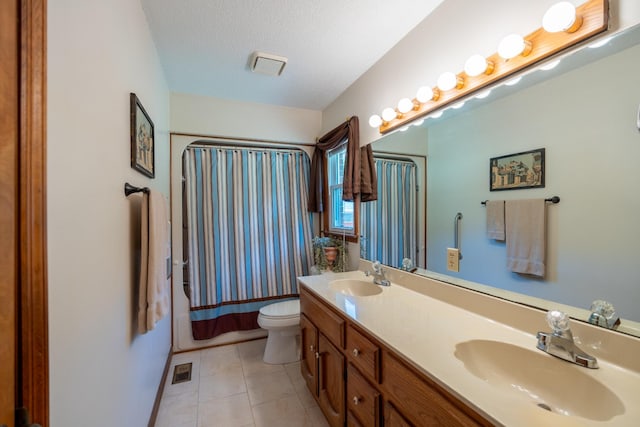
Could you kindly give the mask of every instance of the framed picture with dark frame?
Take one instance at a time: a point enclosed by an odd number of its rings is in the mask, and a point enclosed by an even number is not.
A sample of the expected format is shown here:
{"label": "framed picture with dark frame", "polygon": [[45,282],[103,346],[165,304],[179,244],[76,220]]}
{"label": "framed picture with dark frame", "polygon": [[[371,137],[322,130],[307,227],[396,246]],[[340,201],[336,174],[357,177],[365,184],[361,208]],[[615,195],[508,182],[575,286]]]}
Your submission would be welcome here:
{"label": "framed picture with dark frame", "polygon": [[154,125],[135,93],[130,93],[130,111],[131,145],[131,167],[143,174],[151,178],[155,178],[155,152]]}
{"label": "framed picture with dark frame", "polygon": [[510,190],[514,189],[535,188],[545,187],[545,148],[539,148],[534,150],[512,154],[496,157],[490,159],[490,191]]}

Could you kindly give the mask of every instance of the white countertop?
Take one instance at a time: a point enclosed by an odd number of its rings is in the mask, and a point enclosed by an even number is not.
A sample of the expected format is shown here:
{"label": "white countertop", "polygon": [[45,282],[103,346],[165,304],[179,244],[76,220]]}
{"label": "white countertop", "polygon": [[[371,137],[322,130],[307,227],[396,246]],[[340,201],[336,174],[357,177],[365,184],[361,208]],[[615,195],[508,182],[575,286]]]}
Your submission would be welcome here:
{"label": "white countertop", "polygon": [[[618,366],[599,358],[599,369],[587,369],[539,352],[548,358],[550,373],[566,370],[577,369],[608,387],[622,402],[625,408],[623,414],[604,421],[595,421],[574,415],[570,416],[549,412],[536,406],[536,402],[514,388],[494,386],[470,373],[455,355],[456,344],[471,340],[488,340],[508,343],[536,352],[536,336],[509,325],[493,320],[394,283],[389,287],[381,287],[382,293],[372,296],[360,297],[348,296],[330,289],[329,282],[338,279],[358,279],[372,281],[360,271],[342,273],[326,273],[321,275],[301,277],[299,281],[384,343],[400,353],[422,371],[493,422],[500,425],[525,427],[556,426],[640,426],[640,373]],[[474,298],[472,291],[455,291],[469,293],[467,297]],[[550,383],[558,378],[551,374],[548,379]],[[596,400],[598,396],[589,394],[588,398]],[[415,277],[416,281],[433,279]],[[585,394],[583,389],[576,393]],[[525,371],[528,366],[520,366]],[[582,348],[589,353],[589,348]]]}

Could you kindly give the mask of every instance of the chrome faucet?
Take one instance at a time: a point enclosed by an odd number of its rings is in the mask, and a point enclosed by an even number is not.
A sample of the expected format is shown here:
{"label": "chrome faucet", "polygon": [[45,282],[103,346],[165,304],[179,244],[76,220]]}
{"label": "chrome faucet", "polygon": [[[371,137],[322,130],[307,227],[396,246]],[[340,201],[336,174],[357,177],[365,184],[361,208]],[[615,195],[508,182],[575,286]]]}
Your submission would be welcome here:
{"label": "chrome faucet", "polygon": [[365,271],[365,276],[373,275],[373,283],[378,285],[385,286],[390,286],[390,281],[386,279],[383,268],[379,261],[372,262],[373,272]]}
{"label": "chrome faucet", "polygon": [[594,300],[591,305],[591,314],[588,320],[589,323],[611,329],[617,329],[621,322],[616,313],[614,306],[609,302],[601,300]]}
{"label": "chrome faucet", "polygon": [[569,327],[569,316],[561,311],[553,310],[548,312],[546,317],[549,325],[553,329],[553,333],[537,332],[537,348],[561,359],[592,369],[597,369],[598,366],[596,358],[584,352],[576,346],[572,333]]}

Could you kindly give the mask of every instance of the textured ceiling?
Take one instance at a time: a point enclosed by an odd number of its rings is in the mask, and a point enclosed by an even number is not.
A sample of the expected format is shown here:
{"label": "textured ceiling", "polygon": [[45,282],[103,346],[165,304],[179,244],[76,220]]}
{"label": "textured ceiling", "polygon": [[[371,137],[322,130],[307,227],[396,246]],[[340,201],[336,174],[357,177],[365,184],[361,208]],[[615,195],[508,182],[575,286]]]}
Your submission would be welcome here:
{"label": "textured ceiling", "polygon": [[[171,91],[316,110],[323,110],[444,0],[153,0],[141,0]],[[249,57],[255,50],[287,57],[288,62],[281,77],[275,77],[250,72]]]}

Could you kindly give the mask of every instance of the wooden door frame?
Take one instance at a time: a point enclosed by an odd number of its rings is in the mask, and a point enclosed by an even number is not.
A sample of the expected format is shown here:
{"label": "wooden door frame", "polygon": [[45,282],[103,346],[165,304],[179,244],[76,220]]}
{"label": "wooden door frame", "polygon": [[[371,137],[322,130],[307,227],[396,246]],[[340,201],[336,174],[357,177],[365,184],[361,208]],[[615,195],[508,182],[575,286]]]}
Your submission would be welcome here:
{"label": "wooden door frame", "polygon": [[17,360],[17,324],[18,240],[18,178],[19,112],[19,74],[18,23],[16,19],[18,15],[18,0],[5,1],[0,6],[0,189],[0,300],[2,304],[0,315],[0,423],[13,423],[16,404]]}
{"label": "wooden door frame", "polygon": [[49,376],[48,331],[47,268],[46,210],[46,50],[46,0],[20,0],[19,8],[20,30],[20,69],[19,106],[20,118],[18,179],[19,236],[18,248],[19,266],[18,292],[20,345],[18,349],[20,376],[18,383],[18,404],[28,409],[31,421],[45,427],[49,426]]}

